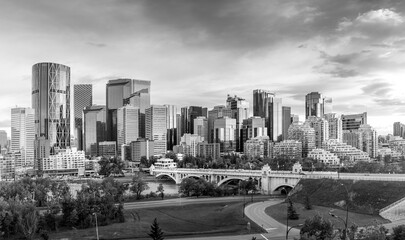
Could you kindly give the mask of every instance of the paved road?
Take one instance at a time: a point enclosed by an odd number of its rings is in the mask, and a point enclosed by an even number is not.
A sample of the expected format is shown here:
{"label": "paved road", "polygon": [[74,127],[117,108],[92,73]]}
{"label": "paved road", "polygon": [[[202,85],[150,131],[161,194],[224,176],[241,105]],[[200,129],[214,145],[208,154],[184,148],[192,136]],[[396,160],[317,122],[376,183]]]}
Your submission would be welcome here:
{"label": "paved road", "polygon": [[[274,219],[269,216],[265,213],[265,209],[270,206],[280,203],[283,200],[271,199],[266,201],[254,203],[249,205],[245,208],[245,215],[250,219],[267,231],[267,233],[260,234],[238,235],[228,236],[206,237],[176,238],[182,240],[201,240],[205,239],[214,240],[251,240],[253,236],[258,240],[284,240],[286,232],[286,226],[278,222]],[[293,239],[299,235],[299,230],[293,228],[289,233],[289,239]]]}

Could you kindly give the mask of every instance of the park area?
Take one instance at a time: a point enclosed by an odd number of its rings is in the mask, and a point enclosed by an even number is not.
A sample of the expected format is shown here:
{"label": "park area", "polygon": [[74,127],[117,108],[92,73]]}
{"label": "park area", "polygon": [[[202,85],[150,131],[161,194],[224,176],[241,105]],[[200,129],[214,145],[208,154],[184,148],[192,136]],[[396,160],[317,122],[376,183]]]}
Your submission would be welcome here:
{"label": "park area", "polygon": [[[163,231],[165,237],[189,237],[194,235],[199,237],[208,236],[235,235],[262,232],[261,228],[252,222],[250,232],[247,228],[248,219],[242,215],[243,203],[238,201],[237,203],[221,203],[199,204],[194,204],[172,207],[149,208],[132,210],[125,210],[126,223],[117,223],[106,226],[99,227],[99,233],[100,239],[150,239],[147,234],[150,232],[150,226],[156,217],[160,227]],[[50,239],[96,239],[96,231],[94,227],[89,229],[75,229],[50,233]]]}

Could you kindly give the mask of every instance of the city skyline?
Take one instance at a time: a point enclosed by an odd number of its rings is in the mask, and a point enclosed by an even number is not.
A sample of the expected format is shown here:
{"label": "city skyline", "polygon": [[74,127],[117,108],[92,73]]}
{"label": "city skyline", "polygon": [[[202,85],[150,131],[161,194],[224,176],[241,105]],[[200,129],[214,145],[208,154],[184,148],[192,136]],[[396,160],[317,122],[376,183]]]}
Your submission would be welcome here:
{"label": "city skyline", "polygon": [[178,110],[185,106],[203,106],[210,110],[217,105],[225,105],[227,94],[239,96],[249,101],[252,116],[253,89],[262,89],[273,92],[283,99],[283,106],[292,106],[291,113],[300,115],[303,122],[305,113],[305,95],[311,92],[320,92],[326,97],[332,97],[334,112],[346,114],[368,113],[368,122],[381,134],[393,133],[393,122],[405,122],[404,109],[404,85],[401,81],[405,74],[401,63],[405,53],[405,2],[363,2],[343,1],[338,4],[328,1],[302,1],[298,3],[282,1],[258,1],[251,5],[246,1],[176,1],[155,3],[146,1],[128,2],[86,1],[67,4],[57,1],[39,1],[35,3],[24,1],[0,2],[0,29],[7,33],[0,41],[0,49],[7,58],[1,59],[0,77],[5,84],[0,99],[0,129],[5,130],[10,134],[10,112],[12,107],[31,107],[31,67],[38,62],[54,62],[69,66],[71,70],[71,85],[93,83],[94,104],[105,105],[105,88],[108,80],[119,78],[144,79],[152,81],[151,105],[175,104]]}

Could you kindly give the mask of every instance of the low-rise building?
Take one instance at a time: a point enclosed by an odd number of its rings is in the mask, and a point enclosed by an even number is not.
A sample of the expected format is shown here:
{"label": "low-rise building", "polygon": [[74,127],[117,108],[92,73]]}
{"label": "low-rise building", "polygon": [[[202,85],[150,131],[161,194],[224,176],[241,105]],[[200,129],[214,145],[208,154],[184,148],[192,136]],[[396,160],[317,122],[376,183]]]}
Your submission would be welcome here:
{"label": "low-rise building", "polygon": [[51,155],[47,158],[41,158],[40,170],[45,174],[56,175],[60,174],[65,175],[84,175],[85,165],[85,160],[86,160],[84,151],[79,151],[75,148],[70,149],[66,149],[65,151],[61,151],[54,155]]}
{"label": "low-rise building", "polygon": [[315,149],[314,149],[308,154],[308,158],[311,158],[320,161],[326,165],[335,166],[340,164],[340,159],[334,154],[326,150],[317,148]]}
{"label": "low-rise building", "polygon": [[344,163],[348,164],[351,164],[357,161],[370,161],[370,157],[369,157],[368,153],[362,151],[356,148],[345,143],[342,143],[335,139],[330,139],[326,141],[324,141],[323,146],[322,148],[330,152],[335,154],[342,161],[347,161]]}
{"label": "low-rise building", "polygon": [[177,166],[177,165],[174,161],[173,159],[167,158],[162,158],[158,159],[155,163],[156,164],[153,164],[155,168],[176,168]]}
{"label": "low-rise building", "polygon": [[112,157],[116,157],[117,154],[116,149],[116,142],[114,141],[102,141],[104,142],[99,142],[99,155],[105,157],[109,158]]}

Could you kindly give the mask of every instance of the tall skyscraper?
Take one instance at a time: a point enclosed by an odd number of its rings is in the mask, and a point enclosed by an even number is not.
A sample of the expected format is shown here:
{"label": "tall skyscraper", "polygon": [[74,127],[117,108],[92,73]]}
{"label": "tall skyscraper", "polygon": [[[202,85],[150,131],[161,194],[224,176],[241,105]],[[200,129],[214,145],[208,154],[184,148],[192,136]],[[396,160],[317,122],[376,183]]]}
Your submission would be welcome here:
{"label": "tall skyscraper", "polygon": [[223,152],[231,152],[236,151],[236,119],[225,117],[221,118],[219,118],[214,121],[214,142],[216,143],[220,143],[220,151]]}
{"label": "tall skyscraper", "polygon": [[258,116],[266,119],[266,125],[268,133],[270,140],[275,141],[280,141],[282,136],[282,98],[276,98],[275,94],[268,91],[262,90],[253,90],[253,112],[254,116]]}
{"label": "tall skyscraper", "polygon": [[49,142],[52,147],[65,148],[70,146],[70,68],[64,65],[55,63],[39,63],[32,66],[32,108],[35,109],[35,131],[36,137],[44,136],[45,138],[50,140]]}
{"label": "tall skyscraper", "polygon": [[121,151],[122,145],[130,144],[132,141],[136,141],[139,137],[139,121],[140,109],[137,107],[135,107],[128,105],[118,108],[117,113],[117,145],[118,155],[121,155]]}
{"label": "tall skyscraper", "polygon": [[105,141],[106,137],[105,135],[106,119],[106,111],[105,106],[100,106],[95,105],[89,106],[84,108],[83,113],[83,149],[86,155],[95,156],[99,156],[99,143]]}
{"label": "tall skyscraper", "polygon": [[222,105],[218,105],[220,106],[215,106],[213,109],[208,112],[208,142],[210,143],[214,143],[214,124],[215,120],[219,118],[226,117],[232,118],[232,110]]}
{"label": "tall skyscraper", "polygon": [[356,130],[360,128],[360,125],[365,124],[367,124],[367,112],[362,113],[358,114],[342,115],[342,129],[345,130]]}
{"label": "tall skyscraper", "polygon": [[378,141],[377,140],[377,134],[376,130],[369,125],[368,124],[364,124],[362,125],[361,125],[358,131],[361,133],[362,137],[363,144],[363,149],[359,149],[361,150],[368,153],[371,158],[376,158],[377,156]]}
{"label": "tall skyscraper", "polygon": [[11,108],[11,144],[10,148],[12,152],[21,152],[21,162],[18,164],[16,164],[16,167],[28,167],[26,166],[34,167],[34,152],[35,130],[35,113],[34,109],[28,108]]}
{"label": "tall skyscraper", "polygon": [[263,137],[267,136],[267,129],[265,123],[265,119],[260,117],[251,117],[249,118],[244,120],[241,132],[241,138],[242,146],[248,140],[258,137]]}
{"label": "tall skyscraper", "polygon": [[324,115],[325,119],[328,121],[329,129],[329,139],[336,139],[340,142],[342,142],[343,138],[342,122],[341,115],[339,114],[333,113],[329,113]]}
{"label": "tall skyscraper", "polygon": [[305,104],[306,116],[306,120],[309,116],[322,117],[323,117],[324,113],[324,99],[321,93],[317,92],[312,92],[308,94],[307,93],[305,100],[306,100]]}
{"label": "tall skyscraper", "polygon": [[82,123],[83,109],[88,106],[92,106],[93,102],[92,101],[92,84],[75,84],[74,87],[74,93],[73,97],[74,101],[74,121],[75,133],[75,137],[77,140],[77,146],[78,150],[82,150],[83,145],[82,140],[83,142],[82,129]]}
{"label": "tall skyscraper", "polygon": [[150,108],[146,109],[146,137],[150,140],[154,140],[154,155],[164,155],[167,150],[167,113],[167,109],[165,106],[157,105],[152,105]]}
{"label": "tall skyscraper", "polygon": [[128,104],[132,106],[137,107],[140,109],[139,126],[139,136],[143,138],[145,137],[145,113],[146,109],[150,107],[150,91],[149,87],[144,89],[140,90],[130,95],[130,97],[125,100],[125,104]]}
{"label": "tall skyscraper", "polygon": [[178,139],[177,130],[177,107],[174,105],[164,105],[167,109],[167,150],[173,150],[173,146],[176,145],[177,145],[177,137]]}
{"label": "tall skyscraper", "polygon": [[194,121],[194,134],[199,135],[197,136],[203,137],[203,141],[208,142],[208,121],[206,117],[202,116],[195,118]]}
{"label": "tall skyscraper", "polygon": [[2,148],[6,148],[8,144],[7,132],[3,130],[0,130],[0,149]]}
{"label": "tall skyscraper", "polygon": [[[107,139],[110,141],[117,141],[117,109],[123,106],[129,102],[132,105],[140,108],[142,114],[142,109],[146,109],[148,104],[146,103],[150,102],[150,86],[151,82],[149,81],[130,79],[115,79],[108,82],[106,86],[106,105]],[[135,96],[137,91],[139,91],[139,96]],[[144,89],[148,90],[140,91]],[[142,128],[141,133],[142,135]]]}
{"label": "tall skyscraper", "polygon": [[236,96],[232,97],[228,94],[226,104],[227,102],[227,108],[231,109],[232,113],[232,118],[236,119],[236,124],[237,128],[236,135],[236,151],[239,152],[243,152],[243,143],[241,140],[241,136],[240,132],[242,128],[243,122],[246,118],[247,120],[249,116],[249,102],[242,98]]}
{"label": "tall skyscraper", "polygon": [[394,136],[398,136],[404,138],[405,138],[405,124],[403,124],[399,122],[395,122],[393,125],[393,134]]}
{"label": "tall skyscraper", "polygon": [[282,109],[282,140],[287,140],[288,136],[288,129],[292,122],[291,107],[283,106]]}

